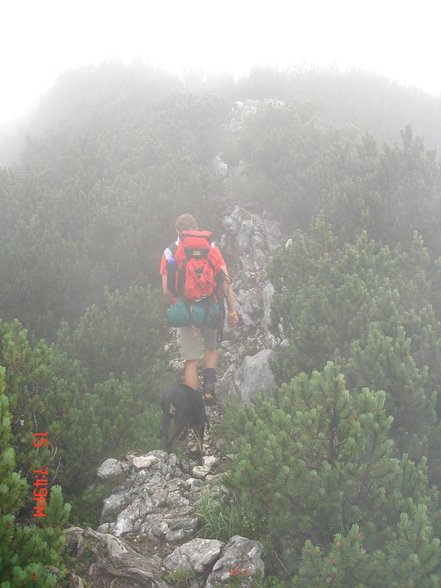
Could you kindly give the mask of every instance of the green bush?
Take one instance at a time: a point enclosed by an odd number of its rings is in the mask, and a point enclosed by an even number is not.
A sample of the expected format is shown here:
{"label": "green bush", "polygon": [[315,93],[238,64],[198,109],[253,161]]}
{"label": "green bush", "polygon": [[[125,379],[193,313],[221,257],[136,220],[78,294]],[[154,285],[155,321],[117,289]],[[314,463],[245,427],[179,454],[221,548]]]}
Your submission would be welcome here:
{"label": "green bush", "polygon": [[66,572],[62,563],[65,540],[62,525],[67,522],[71,505],[64,504],[60,486],[52,487],[45,512],[45,518],[39,518],[42,524],[26,525],[19,525],[16,520],[16,516],[31,491],[23,478],[15,472],[15,453],[11,445],[11,419],[8,400],[5,394],[5,369],[0,366],[0,442],[2,449],[0,461],[0,575],[2,588],[16,588],[23,586],[47,588],[59,586]]}
{"label": "green bush", "polygon": [[[406,454],[396,458],[395,445],[390,433],[393,418],[385,410],[385,393],[365,390],[351,395],[345,386],[344,378],[338,367],[329,362],[322,372],[314,372],[311,377],[301,374],[278,390],[275,403],[261,398],[254,408],[247,407],[248,419],[244,431],[235,442],[237,454],[225,480],[246,510],[247,519],[257,522],[255,533],[264,544],[271,571],[278,568],[280,574],[286,573],[302,586],[302,577],[313,563],[308,560],[315,552],[321,573],[326,574],[327,556],[331,559],[337,543],[350,542],[349,553],[335,562],[336,572],[327,576],[348,578],[352,573],[355,585],[393,585],[377,583],[368,577],[369,567],[379,566],[379,577],[394,578],[398,585],[406,585],[408,555],[415,552],[415,579],[419,573],[428,581],[431,574],[436,574],[441,561],[441,551],[432,521],[439,521],[438,492],[429,485],[426,459],[414,464]],[[414,535],[406,535],[409,525]],[[311,580],[312,572],[306,577]]]}
{"label": "green bush", "polygon": [[[66,325],[61,333],[57,345],[49,346],[42,340],[32,346],[20,323],[0,323],[0,359],[6,368],[6,378],[14,425],[12,443],[17,452],[20,469],[30,481],[33,468],[48,464],[52,477],[62,484],[67,495],[76,495],[92,483],[99,463],[110,456],[119,457],[129,449],[148,450],[158,446],[159,392],[168,376],[162,367],[164,342],[168,334],[162,307],[157,296],[149,289],[134,287],[125,294],[107,294],[107,305],[102,311],[93,307],[85,316],[77,329],[70,333]],[[36,452],[33,446],[33,433],[48,431],[49,445]]]}
{"label": "green bush", "polygon": [[[311,373],[315,369],[321,369],[330,357],[339,362],[352,390],[359,392],[365,387],[386,392],[386,409],[394,418],[391,432],[400,450],[408,452],[414,460],[437,454],[432,436],[438,437],[437,426],[441,415],[436,384],[440,375],[441,325],[434,310],[437,297],[433,283],[437,273],[420,238],[416,234],[408,253],[378,246],[362,232],[354,244],[341,244],[323,218],[318,218],[308,234],[298,233],[293,237],[291,246],[279,251],[272,262],[271,275],[276,290],[272,308],[273,327],[275,332],[282,326],[288,345],[278,350],[274,370],[279,383],[287,382],[299,372]],[[434,468],[433,475],[439,480]]]}

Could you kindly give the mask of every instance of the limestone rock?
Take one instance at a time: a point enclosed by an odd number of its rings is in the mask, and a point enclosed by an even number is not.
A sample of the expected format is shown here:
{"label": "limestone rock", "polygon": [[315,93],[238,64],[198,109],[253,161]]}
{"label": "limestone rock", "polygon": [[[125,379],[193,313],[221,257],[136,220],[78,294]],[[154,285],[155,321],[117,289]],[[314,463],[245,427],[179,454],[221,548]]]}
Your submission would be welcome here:
{"label": "limestone rock", "polygon": [[253,356],[246,356],[241,366],[232,365],[227,371],[221,383],[219,395],[222,401],[227,397],[233,395],[238,396],[242,403],[246,403],[254,400],[259,392],[263,390],[270,398],[277,387],[274,376],[271,369],[270,362],[275,356],[274,350],[270,349],[265,349]]}
{"label": "limestone rock", "polygon": [[188,474],[179,466],[176,455],[155,449],[139,459],[133,458],[131,467],[126,475],[124,487],[116,489],[115,493],[105,499],[98,532],[110,532],[119,537],[129,533],[143,533],[153,541],[166,541],[171,543],[192,538],[200,525],[200,521],[196,514],[196,504],[203,488],[193,485],[190,490],[187,482]]}
{"label": "limestone rock", "polygon": [[132,462],[134,467],[139,468],[137,469],[148,468],[150,467],[154,464],[158,462],[158,458],[156,456],[152,455],[144,455],[142,456],[134,457]]}
{"label": "limestone rock", "polygon": [[252,579],[264,575],[264,564],[261,558],[262,546],[260,542],[252,540],[239,536],[233,536],[225,548],[222,557],[215,563],[206,583],[206,588],[211,588],[220,584],[228,584],[233,577],[241,579],[240,586],[251,586]]}
{"label": "limestone rock", "polygon": [[180,546],[169,556],[164,560],[164,566],[171,571],[192,571],[197,574],[202,574],[213,565],[214,562],[219,559],[224,543],[216,540],[212,540],[196,538]]}
{"label": "limestone rock", "polygon": [[98,478],[103,479],[110,479],[118,476],[122,474],[124,470],[123,465],[119,460],[113,458],[109,458],[101,465],[97,472]]}

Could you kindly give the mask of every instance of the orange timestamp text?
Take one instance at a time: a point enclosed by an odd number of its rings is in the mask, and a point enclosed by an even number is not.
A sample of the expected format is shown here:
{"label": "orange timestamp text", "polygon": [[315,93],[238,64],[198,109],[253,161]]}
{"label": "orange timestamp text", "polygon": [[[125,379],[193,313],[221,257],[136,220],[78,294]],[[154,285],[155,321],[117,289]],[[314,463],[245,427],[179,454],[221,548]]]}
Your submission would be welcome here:
{"label": "orange timestamp text", "polygon": [[[47,505],[48,485],[48,466],[46,466],[41,469],[33,469],[35,480],[34,479],[33,499],[35,502],[33,517],[46,517],[45,509]],[[42,433],[33,433],[33,446],[37,449],[44,447],[48,447],[48,432]]]}

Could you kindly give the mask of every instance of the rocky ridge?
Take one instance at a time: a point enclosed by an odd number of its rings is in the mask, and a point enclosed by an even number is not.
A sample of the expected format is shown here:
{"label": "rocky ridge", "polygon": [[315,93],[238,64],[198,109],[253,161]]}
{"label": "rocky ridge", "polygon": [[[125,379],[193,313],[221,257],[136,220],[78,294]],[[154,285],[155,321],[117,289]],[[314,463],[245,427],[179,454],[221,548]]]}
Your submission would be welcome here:
{"label": "rocky ridge", "polygon": [[[212,502],[221,502],[227,491],[222,487],[216,439],[208,432],[206,441],[204,463],[198,466],[190,459],[181,458],[161,450],[154,450],[145,455],[127,454],[123,460],[108,459],[98,468],[97,477],[113,486],[112,494],[105,499],[98,530],[86,530],[75,527],[68,529],[68,540],[71,552],[83,560],[86,549],[93,554],[87,577],[87,586],[97,587],[174,586],[220,586],[239,576],[240,586],[250,586],[257,575],[264,575],[261,543],[244,537],[234,536],[226,543],[212,539],[197,537],[201,530],[200,503],[208,497]],[[238,265],[233,272],[238,311],[241,321],[239,327],[233,331],[226,330],[220,353],[218,393],[220,407],[228,396],[236,395],[242,402],[250,402],[262,388],[270,395],[276,387],[269,365],[278,342],[269,331],[270,308],[273,289],[267,279],[266,266],[272,251],[279,246],[281,237],[277,223],[270,218],[253,214],[235,205],[223,218],[224,233],[220,245],[226,257],[234,257]],[[219,421],[221,408],[208,408],[210,423]],[[85,586],[81,577],[71,574],[71,586]],[[175,362],[174,367],[181,370],[182,366]]]}

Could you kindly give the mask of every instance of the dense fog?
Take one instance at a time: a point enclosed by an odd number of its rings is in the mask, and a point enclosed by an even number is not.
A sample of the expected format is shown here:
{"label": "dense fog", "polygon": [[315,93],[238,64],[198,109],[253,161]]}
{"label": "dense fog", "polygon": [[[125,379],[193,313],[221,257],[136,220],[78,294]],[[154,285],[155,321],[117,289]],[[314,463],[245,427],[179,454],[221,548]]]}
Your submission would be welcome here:
{"label": "dense fog", "polygon": [[[34,471],[47,462],[52,486],[61,485],[64,497],[72,506],[71,523],[96,526],[106,490],[94,484],[96,469],[106,457],[120,457],[129,450],[147,451],[158,447],[159,394],[165,383],[174,377],[169,367],[176,354],[165,319],[165,302],[160,292],[159,261],[165,246],[174,238],[175,217],[188,211],[220,238],[226,232],[221,218],[234,208],[273,220],[281,227],[281,247],[270,254],[266,276],[274,288],[270,327],[277,343],[272,367],[278,388],[274,396],[225,411],[222,427],[225,483],[231,492],[216,512],[236,535],[246,532],[264,543],[269,586],[436,586],[441,577],[440,441],[441,249],[440,99],[358,70],[346,74],[317,69],[286,72],[263,68],[235,81],[228,77],[178,78],[146,67],[110,64],[64,73],[15,136],[0,144],[0,367],[0,437],[8,449],[0,459],[8,500],[0,514],[12,530],[0,537],[0,547],[15,552],[28,540],[19,529],[30,518],[31,500],[26,484],[34,484]],[[41,574],[41,586],[58,585],[47,574],[50,565],[64,569],[63,532],[69,513],[57,487],[48,527],[39,528],[34,555],[25,549],[22,561],[5,560],[3,575],[9,582],[13,568]],[[36,454],[32,436],[47,430],[51,442]],[[232,248],[225,253],[236,281],[237,252]]]}

